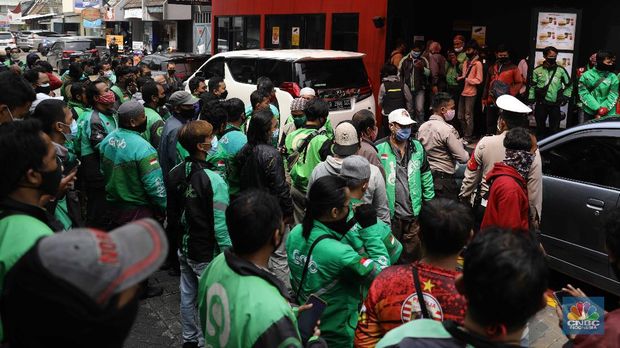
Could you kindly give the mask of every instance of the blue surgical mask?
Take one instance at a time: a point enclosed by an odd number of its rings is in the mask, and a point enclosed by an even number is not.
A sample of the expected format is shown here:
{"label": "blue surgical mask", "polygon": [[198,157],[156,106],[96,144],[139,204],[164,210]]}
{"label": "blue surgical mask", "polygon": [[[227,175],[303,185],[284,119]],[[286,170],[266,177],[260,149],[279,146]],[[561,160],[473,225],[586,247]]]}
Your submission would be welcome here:
{"label": "blue surgical mask", "polygon": [[70,127],[71,131],[71,135],[74,137],[77,136],[78,132],[78,125],[76,121],[77,120],[73,120]]}
{"label": "blue surgical mask", "polygon": [[276,148],[278,144],[279,130],[280,129],[275,129],[272,133],[272,143]]}
{"label": "blue surgical mask", "polygon": [[412,55],[414,58],[418,58],[420,57],[422,52],[418,52],[412,51]]}
{"label": "blue surgical mask", "polygon": [[208,152],[208,156],[209,154],[211,156],[216,154],[218,145],[219,143],[217,137],[218,136],[213,136],[211,143],[211,148]]}
{"label": "blue surgical mask", "polygon": [[402,128],[397,131],[395,135],[396,139],[396,140],[400,142],[405,141],[410,138],[411,134],[411,128]]}
{"label": "blue surgical mask", "polygon": [[59,123],[63,125],[71,127],[70,128],[70,133],[63,133],[63,137],[64,136],[66,141],[71,141],[77,136],[78,130],[78,126],[76,121],[74,119],[70,125],[60,122]]}

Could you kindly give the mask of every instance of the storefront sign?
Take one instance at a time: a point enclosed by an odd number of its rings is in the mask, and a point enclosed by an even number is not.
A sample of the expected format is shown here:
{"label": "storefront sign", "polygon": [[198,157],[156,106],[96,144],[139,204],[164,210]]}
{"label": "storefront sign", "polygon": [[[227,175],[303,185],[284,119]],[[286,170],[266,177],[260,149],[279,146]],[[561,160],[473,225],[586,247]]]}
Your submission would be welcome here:
{"label": "storefront sign", "polygon": [[129,9],[125,9],[125,19],[132,18],[142,19],[143,15],[143,11],[142,8],[133,8]]}
{"label": "storefront sign", "polygon": [[577,18],[577,13],[562,13],[540,12],[538,16],[537,26],[536,49],[542,49],[548,46],[552,46],[560,50],[574,50]]}
{"label": "storefront sign", "polygon": [[101,5],[101,1],[99,0],[75,0],[74,3],[74,12],[77,13],[81,13],[84,9],[97,7],[98,9]]}
{"label": "storefront sign", "polygon": [[486,44],[486,26],[472,26],[472,39],[476,41],[478,45],[482,46]]}
{"label": "storefront sign", "polygon": [[193,5],[210,6],[212,2],[212,0],[168,0],[167,2],[168,4],[187,5]]}
{"label": "storefront sign", "polygon": [[144,44],[143,42],[139,41],[133,41],[132,44],[132,49],[135,50],[143,50]]}
{"label": "storefront sign", "polygon": [[300,38],[300,28],[298,27],[292,27],[292,38],[291,36],[292,41],[291,45],[294,46],[299,46]]}
{"label": "storefront sign", "polygon": [[280,41],[280,28],[276,26],[272,27],[272,44],[275,45],[279,45]]}
{"label": "storefront sign", "polygon": [[107,7],[104,13],[104,21],[115,21],[115,16],[114,7],[107,6]]}
{"label": "storefront sign", "polygon": [[106,46],[109,47],[113,37],[115,39],[115,43],[119,46],[119,50],[122,49],[124,44],[122,35],[106,35]]}

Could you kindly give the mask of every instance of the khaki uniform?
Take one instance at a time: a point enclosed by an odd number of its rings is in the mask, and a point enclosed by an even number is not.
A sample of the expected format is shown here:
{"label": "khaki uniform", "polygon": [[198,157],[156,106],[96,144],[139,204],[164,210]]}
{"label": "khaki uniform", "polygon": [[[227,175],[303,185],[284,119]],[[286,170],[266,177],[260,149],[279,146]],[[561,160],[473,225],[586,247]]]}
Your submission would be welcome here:
{"label": "khaki uniform", "polygon": [[[503,134],[483,137],[478,143],[467,165],[459,196],[461,198],[469,201],[473,199],[474,192],[479,183],[482,179],[481,191],[483,197],[487,195],[488,189],[488,185],[484,179],[493,167],[495,163],[502,162],[505,158],[505,150],[503,143],[506,132],[501,133]],[[540,219],[542,208],[542,165],[540,152],[536,149],[536,156],[531,166],[527,180],[529,204],[535,211]]]}

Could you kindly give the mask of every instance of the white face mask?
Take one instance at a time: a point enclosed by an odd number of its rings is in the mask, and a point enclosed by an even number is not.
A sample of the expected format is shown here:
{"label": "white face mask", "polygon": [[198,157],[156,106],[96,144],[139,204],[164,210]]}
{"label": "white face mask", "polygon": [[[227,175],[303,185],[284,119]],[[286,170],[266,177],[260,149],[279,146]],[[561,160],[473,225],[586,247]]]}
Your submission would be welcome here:
{"label": "white face mask", "polygon": [[459,47],[461,48],[454,48],[454,51],[457,53],[459,53],[463,51],[463,47]]}
{"label": "white face mask", "polygon": [[447,121],[451,121],[455,116],[455,111],[453,108],[452,110],[448,110],[444,116],[445,120]]}

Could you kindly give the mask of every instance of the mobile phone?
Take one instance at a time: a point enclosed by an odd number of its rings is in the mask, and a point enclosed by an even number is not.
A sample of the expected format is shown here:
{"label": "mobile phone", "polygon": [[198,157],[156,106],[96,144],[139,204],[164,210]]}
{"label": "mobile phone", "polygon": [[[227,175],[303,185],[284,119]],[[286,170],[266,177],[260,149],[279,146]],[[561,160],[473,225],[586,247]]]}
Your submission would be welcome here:
{"label": "mobile phone", "polygon": [[567,292],[562,290],[558,291],[553,292],[553,295],[558,305],[561,305],[561,299],[564,297],[568,297],[571,295]]}
{"label": "mobile phone", "polygon": [[71,173],[71,172],[77,169],[81,164],[81,162],[77,159],[75,159],[75,160],[64,165],[64,170],[63,174],[66,175],[72,174]]}
{"label": "mobile phone", "polygon": [[314,330],[322,314],[327,306],[327,304],[324,300],[311,293],[306,304],[312,304],[312,307],[300,313],[298,319],[298,327],[302,341],[304,344],[313,336]]}

